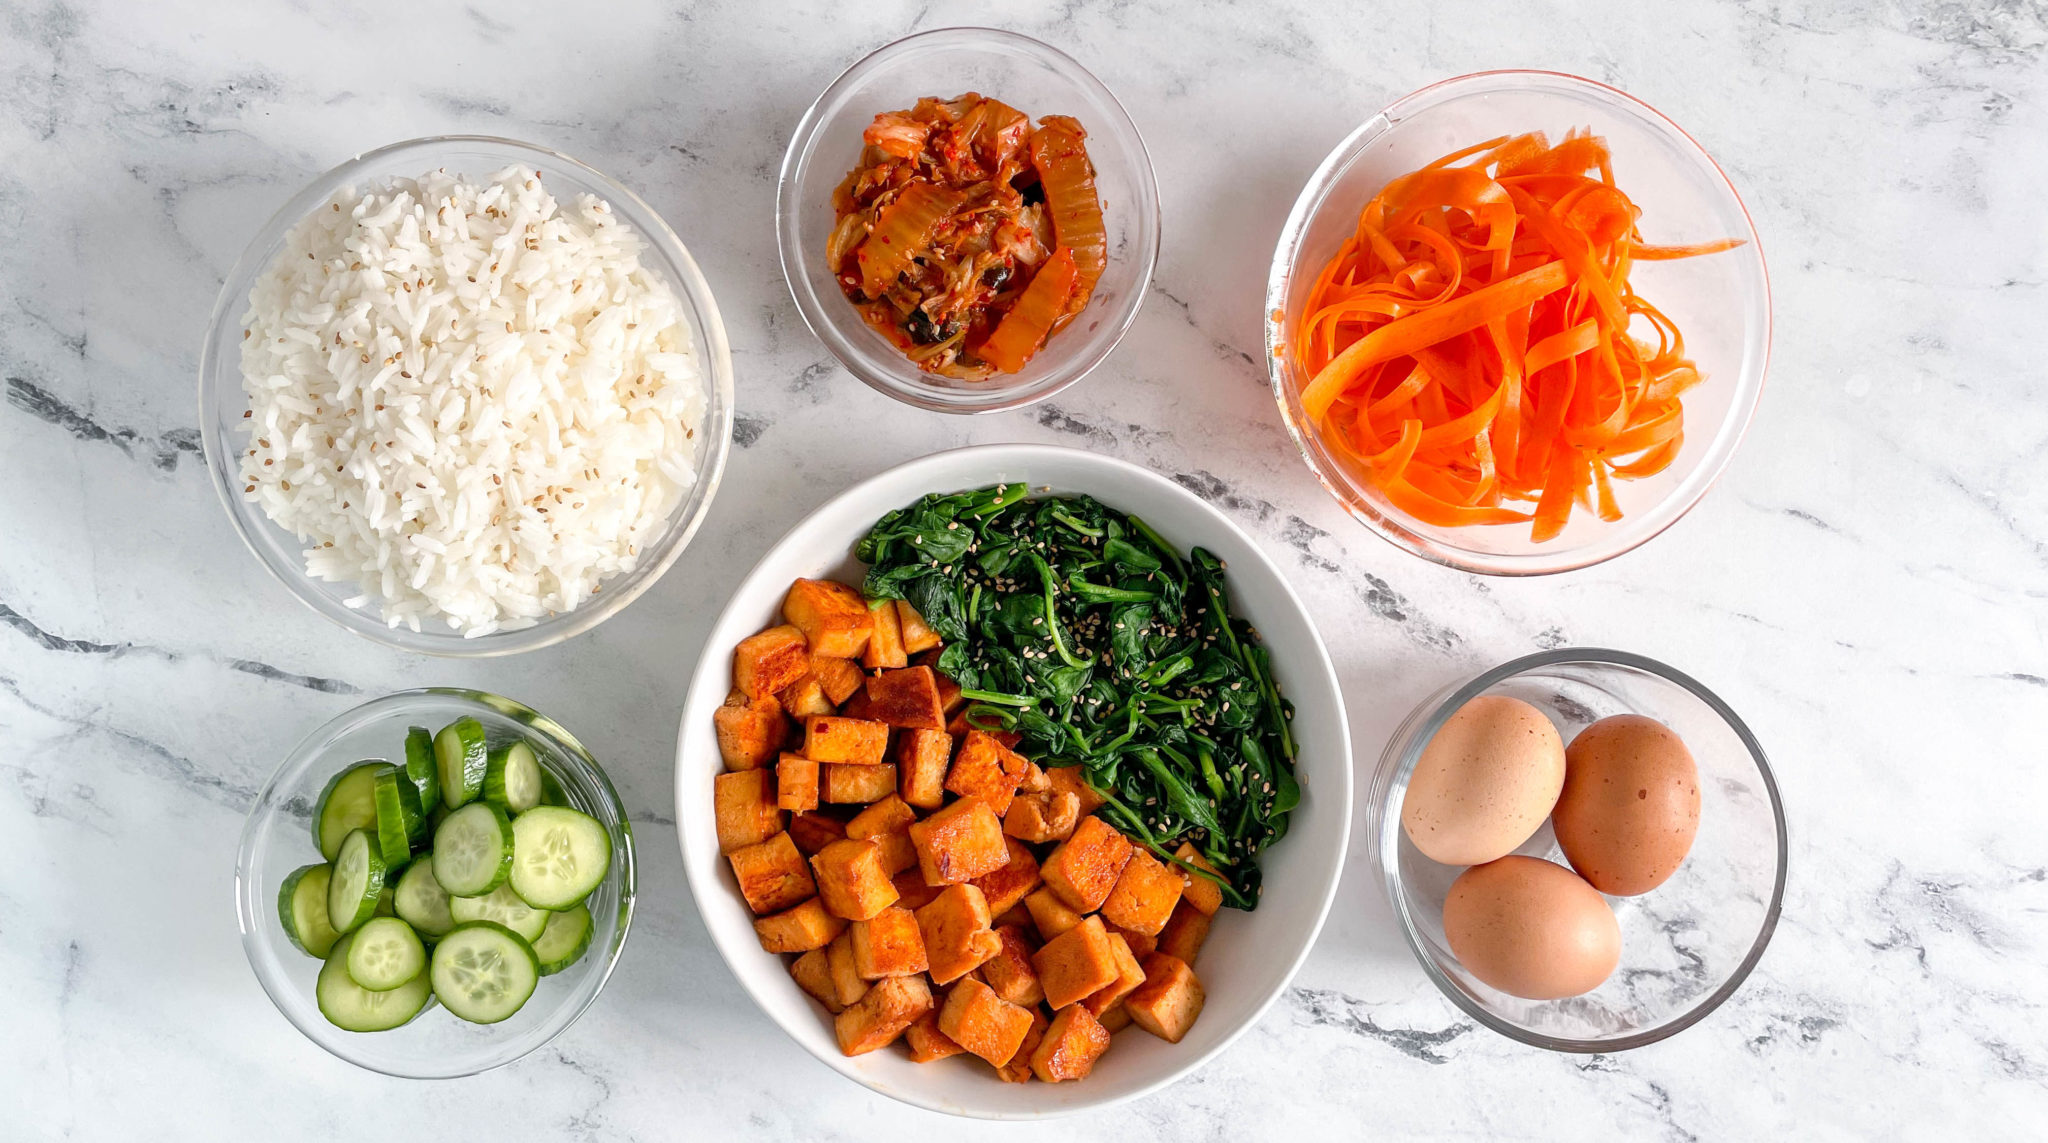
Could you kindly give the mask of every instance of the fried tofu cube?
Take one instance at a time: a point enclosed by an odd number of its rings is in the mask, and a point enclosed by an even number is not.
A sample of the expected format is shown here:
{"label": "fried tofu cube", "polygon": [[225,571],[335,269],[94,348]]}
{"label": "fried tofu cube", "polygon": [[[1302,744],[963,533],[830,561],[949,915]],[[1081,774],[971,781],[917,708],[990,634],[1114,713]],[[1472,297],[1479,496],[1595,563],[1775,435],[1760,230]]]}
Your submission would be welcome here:
{"label": "fried tofu cube", "polygon": [[804,634],[797,627],[785,624],[765,630],[740,642],[734,651],[734,684],[751,700],[775,695],[810,672],[809,651]]}
{"label": "fried tofu cube", "polygon": [[937,897],[944,887],[931,885],[925,881],[922,870],[913,865],[895,874],[892,880],[899,894],[897,904],[914,911],[921,908]]}
{"label": "fried tofu cube", "polygon": [[935,678],[941,704],[942,714],[949,720],[966,705],[966,700],[959,684],[952,679],[937,672],[934,667]]}
{"label": "fried tofu cube", "polygon": [[1014,907],[1042,884],[1038,862],[1029,847],[1007,836],[1003,839],[1009,857],[1003,867],[974,879],[973,883],[987,899],[990,912],[1000,914]]}
{"label": "fried tofu cube", "polygon": [[736,850],[727,855],[743,897],[756,915],[775,913],[793,906],[817,894],[810,868],[785,831],[762,842]]}
{"label": "fried tofu cube", "polygon": [[1024,778],[1030,763],[989,734],[977,729],[969,729],[963,739],[947,776],[944,788],[964,797],[977,797],[987,802],[998,818],[1007,813],[1019,784]]}
{"label": "fried tofu cube", "polygon": [[904,729],[943,730],[945,721],[935,673],[927,666],[885,671],[867,679],[865,687],[868,698],[867,717]]}
{"label": "fried tofu cube", "polygon": [[897,599],[895,603],[903,647],[907,654],[915,655],[942,646],[942,638],[907,599]]}
{"label": "fried tofu cube", "polygon": [[867,981],[860,976],[854,960],[850,932],[843,932],[826,947],[831,987],[841,1007],[855,1003],[865,994],[869,986]]}
{"label": "fried tofu cube", "polygon": [[837,916],[856,921],[870,919],[897,901],[896,890],[883,866],[880,849],[871,841],[848,838],[828,845],[811,859],[811,869],[815,871],[817,891],[827,909]]}
{"label": "fried tofu cube", "polygon": [[1049,1026],[1049,1019],[1041,1010],[1032,1010],[1032,1026],[1009,1063],[996,1069],[999,1078],[1004,1082],[1016,1083],[1029,1082],[1034,1078],[1029,1062]]}
{"label": "fried tofu cube", "polygon": [[1069,906],[1051,888],[1042,888],[1027,895],[1024,903],[1042,940],[1048,941],[1063,934],[1081,922],[1082,914]]}
{"label": "fried tofu cube", "polygon": [[1033,1072],[1041,1081],[1052,1083],[1085,1078],[1110,1045],[1111,1034],[1084,1005],[1073,1005],[1061,1010],[1055,1015],[1029,1059]]}
{"label": "fried tofu cube", "polygon": [[1205,1001],[1205,994],[1198,978],[1186,963],[1168,954],[1154,952],[1143,963],[1146,980],[1124,1000],[1133,1023],[1170,1043],[1179,1043],[1198,1017]]}
{"label": "fried tofu cube", "polygon": [[978,973],[985,983],[1003,999],[1030,1009],[1043,1002],[1044,994],[1031,959],[1034,948],[1017,925],[1002,925],[994,929],[1000,943],[999,951],[979,967]]}
{"label": "fried tofu cube", "polygon": [[946,887],[937,896],[917,910],[915,916],[922,933],[928,960],[928,969],[935,984],[946,985],[966,975],[997,954],[1001,948],[1000,938],[992,930],[989,909],[981,892],[971,884],[957,884]]}
{"label": "fried tofu cube", "polygon": [[1008,910],[995,916],[994,923],[998,926],[1009,925],[1024,929],[1035,929],[1035,925],[1030,913],[1022,900]]}
{"label": "fried tofu cube", "polygon": [[727,770],[745,770],[764,766],[779,754],[788,737],[789,723],[777,701],[771,696],[749,700],[736,692],[714,714],[714,723],[721,757]]}
{"label": "fried tofu cube", "polygon": [[1018,794],[1004,818],[1004,833],[1023,841],[1037,843],[1063,841],[1070,837],[1081,819],[1079,798],[1069,790],[1048,790],[1038,793]]}
{"label": "fried tofu cube", "polygon": [[1002,1000],[983,982],[970,978],[962,981],[950,991],[938,1017],[939,1030],[966,1050],[1000,1069],[1016,1055],[1033,1023],[1031,1010]]}
{"label": "fried tofu cube", "polygon": [[937,809],[944,803],[944,783],[949,766],[953,743],[952,738],[941,730],[910,729],[897,737],[896,756],[900,794],[905,802],[918,808]]}
{"label": "fried tofu cube", "polygon": [[787,714],[795,718],[801,719],[819,715],[830,715],[836,712],[836,704],[832,703],[815,673],[808,673],[777,693],[776,698]]}
{"label": "fried tofu cube", "polygon": [[1050,940],[1034,954],[1033,961],[1048,1005],[1056,1010],[1088,998],[1118,980],[1120,968],[1115,947],[1100,918],[1091,915],[1061,935]]}
{"label": "fried tofu cube", "polygon": [[1105,921],[1105,929],[1114,935],[1121,936],[1134,957],[1139,960],[1157,948],[1157,938],[1151,935],[1119,927],[1113,923]]}
{"label": "fried tofu cube", "polygon": [[907,834],[907,827],[917,820],[916,812],[898,796],[893,793],[873,803],[847,823],[847,837],[874,841],[881,848],[884,867],[892,878],[917,864],[916,854]]}
{"label": "fried tofu cube", "polygon": [[898,613],[891,600],[869,603],[871,635],[861,655],[861,662],[867,669],[901,668],[907,666],[908,658],[903,642]]}
{"label": "fried tofu cube", "polygon": [[1119,1003],[1101,1014],[1098,1019],[1105,1029],[1114,1034],[1131,1025],[1132,1021],[1126,1004]]}
{"label": "fried tofu cube", "polygon": [[1079,813],[1084,818],[1092,814],[1103,802],[1103,797],[1087,784],[1083,768],[1077,765],[1052,768],[1046,771],[1050,790],[1068,792],[1075,795],[1080,805]]}
{"label": "fried tofu cube", "polygon": [[754,924],[763,949],[772,953],[805,953],[824,948],[847,927],[848,922],[829,913],[819,898],[812,897],[787,910],[757,919]]}
{"label": "fried tofu cube", "polygon": [[721,854],[728,854],[744,847],[757,844],[783,831],[782,812],[778,805],[778,790],[775,773],[764,768],[723,772],[714,778],[714,817]]}
{"label": "fried tofu cube", "polygon": [[845,805],[866,805],[890,796],[896,787],[896,769],[893,764],[867,765],[825,763],[820,766],[820,800],[825,803]]}
{"label": "fried tofu cube", "polygon": [[852,660],[864,653],[872,628],[872,619],[865,600],[856,589],[833,581],[800,579],[794,582],[785,598],[782,611],[786,620],[803,632],[811,655]]}
{"label": "fried tofu cube", "polygon": [[845,1006],[839,1002],[832,978],[829,953],[824,947],[805,952],[791,965],[791,973],[801,989],[822,1004],[829,1013],[836,1014]]}
{"label": "fried tofu cube", "polygon": [[835,1017],[834,1026],[839,1046],[846,1056],[856,1056],[882,1048],[895,1041],[918,1017],[933,1009],[933,1000],[927,983],[921,975],[886,977],[872,985],[862,997]]}
{"label": "fried tofu cube", "polygon": [[[785,753],[780,756],[774,771],[776,805],[779,809],[799,813],[816,810],[819,804],[819,763],[801,756]],[[742,773],[767,773],[763,770]]]}
{"label": "fried tofu cube", "polygon": [[963,1053],[964,1049],[944,1034],[938,1027],[936,1009],[922,1014],[905,1030],[904,1039],[914,1062],[927,1063]]}
{"label": "fried tofu cube", "polygon": [[962,798],[924,820],[909,826],[909,834],[917,852],[919,864],[927,881],[936,885],[953,884],[971,880],[1005,866],[1010,858],[997,816],[980,798]]}
{"label": "fried tofu cube", "polygon": [[850,928],[855,967],[862,977],[869,980],[924,972],[927,967],[927,954],[916,915],[898,905],[890,905],[871,918],[852,922]]}
{"label": "fried tofu cube", "polygon": [[1176,906],[1171,917],[1158,936],[1156,951],[1168,954],[1191,966],[1195,963],[1213,921],[1213,915],[1202,911],[1184,894],[1182,901]]}
{"label": "fried tofu cube", "polygon": [[1162,929],[1182,895],[1184,882],[1178,869],[1158,860],[1150,851],[1134,846],[1130,856],[1111,891],[1100,906],[1104,919],[1122,928],[1153,936]]}
{"label": "fried tofu cube", "polygon": [[817,762],[856,765],[882,765],[887,755],[888,726],[883,722],[834,716],[813,716],[805,720],[806,733],[803,754]]}
{"label": "fried tofu cube", "polygon": [[1121,1002],[1146,979],[1139,958],[1134,954],[1125,938],[1120,933],[1108,933],[1107,937],[1117,972],[1116,978],[1080,1002],[1093,1014],[1098,1015]]}
{"label": "fried tofu cube", "polygon": [[799,851],[808,857],[814,856],[835,841],[843,840],[846,836],[844,823],[836,818],[813,811],[795,813],[789,822],[788,830]]}
{"label": "fried tofu cube", "polygon": [[1070,838],[1051,854],[1042,866],[1042,875],[1046,883],[1074,910],[1085,913],[1101,908],[1131,857],[1133,846],[1122,834],[1098,817],[1084,818]]}
{"label": "fried tofu cube", "polygon": [[870,677],[862,673],[861,680],[862,684],[840,707],[838,713],[840,717],[865,721],[877,721],[871,717],[872,705],[865,687],[866,678]]}
{"label": "fried tofu cube", "polygon": [[[1224,900],[1223,889],[1216,880],[1176,868],[1183,881],[1183,899],[1204,914],[1213,915],[1222,907]],[[1184,841],[1176,850],[1174,856],[1212,874],[1217,874],[1215,867],[1189,842]]]}
{"label": "fried tofu cube", "polygon": [[812,657],[811,673],[819,682],[826,696],[835,706],[843,704],[861,690],[867,677],[858,664],[851,659],[839,658]]}

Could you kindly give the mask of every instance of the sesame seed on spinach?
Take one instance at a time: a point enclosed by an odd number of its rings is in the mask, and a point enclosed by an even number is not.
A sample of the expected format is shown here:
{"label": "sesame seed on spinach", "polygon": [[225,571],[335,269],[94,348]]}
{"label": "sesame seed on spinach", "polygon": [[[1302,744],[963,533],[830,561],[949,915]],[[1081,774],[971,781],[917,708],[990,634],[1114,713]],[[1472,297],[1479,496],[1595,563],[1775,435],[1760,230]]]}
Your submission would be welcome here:
{"label": "sesame seed on spinach", "polygon": [[1289,813],[1300,803],[1290,705],[1274,683],[1269,654],[1254,629],[1229,611],[1223,562],[1201,547],[1182,554],[1139,519],[1080,495],[1028,497],[1028,486],[1017,482],[956,494],[931,494],[878,520],[855,553],[869,566],[863,589],[871,599],[905,598],[944,641],[936,667],[961,685],[971,725],[1021,734],[1021,749],[1044,766],[1080,765],[1090,786],[1107,799],[1097,813],[1165,860],[1190,868],[1171,853],[1186,840],[1219,870],[1226,903],[1254,909],[1260,890],[1259,853],[1286,835]]}

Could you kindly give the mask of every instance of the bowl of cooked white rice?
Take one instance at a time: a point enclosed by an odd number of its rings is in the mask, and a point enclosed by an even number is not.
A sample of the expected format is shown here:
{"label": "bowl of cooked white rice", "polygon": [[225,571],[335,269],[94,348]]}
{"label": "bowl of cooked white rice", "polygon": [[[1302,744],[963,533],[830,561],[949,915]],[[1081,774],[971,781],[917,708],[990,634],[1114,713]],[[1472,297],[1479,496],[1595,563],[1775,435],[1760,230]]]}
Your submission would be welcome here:
{"label": "bowl of cooked white rice", "polygon": [[239,534],[278,580],[314,610],[361,635],[407,650],[450,656],[498,656],[550,645],[597,625],[649,588],[682,552],[710,507],[730,445],[733,400],[730,355],[718,309],[694,260],[658,214],[628,189],[580,162],[536,146],[485,136],[413,139],[364,154],[318,177],[266,222],[229,274],[215,307],[200,365],[201,432],[215,485]]}

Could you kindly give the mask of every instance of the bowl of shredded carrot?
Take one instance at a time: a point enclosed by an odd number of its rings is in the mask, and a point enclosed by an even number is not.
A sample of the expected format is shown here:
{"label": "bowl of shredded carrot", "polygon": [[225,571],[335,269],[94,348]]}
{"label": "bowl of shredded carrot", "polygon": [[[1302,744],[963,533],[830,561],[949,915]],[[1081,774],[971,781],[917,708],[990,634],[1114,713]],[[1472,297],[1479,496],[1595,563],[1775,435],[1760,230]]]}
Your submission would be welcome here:
{"label": "bowl of shredded carrot", "polygon": [[1734,455],[1761,394],[1770,344],[1770,295],[1762,251],[1748,214],[1728,177],[1689,135],[1649,106],[1610,86],[1560,73],[1503,70],[1433,84],[1393,104],[1342,142],[1308,181],[1280,237],[1267,294],[1268,361],[1276,399],[1289,430],[1317,478],[1356,518],[1398,546],[1442,564],[1489,575],[1547,574],[1588,566],[1624,553],[1666,529],[1698,501]]}

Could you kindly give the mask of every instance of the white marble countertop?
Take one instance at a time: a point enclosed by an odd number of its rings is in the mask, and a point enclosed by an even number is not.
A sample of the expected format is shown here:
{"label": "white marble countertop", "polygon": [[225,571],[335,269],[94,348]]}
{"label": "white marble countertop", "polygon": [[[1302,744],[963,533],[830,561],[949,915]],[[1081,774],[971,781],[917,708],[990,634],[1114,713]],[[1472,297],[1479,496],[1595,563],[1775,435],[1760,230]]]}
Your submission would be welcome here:
{"label": "white marble countertop", "polygon": [[[725,593],[781,531],[840,486],[910,457],[970,441],[1071,442],[1152,465],[1211,495],[1280,559],[1315,610],[1343,674],[1361,766],[1408,707],[1452,676],[1565,641],[1632,648],[1680,665],[1736,704],[1772,752],[1791,817],[1791,884],[1775,942],[1740,995],[1701,1025],[1660,1046],[1609,1057],[1546,1056],[1479,1030],[1439,996],[1405,952],[1357,845],[1330,925],[1290,993],[1224,1056],[1167,1092],[1079,1122],[972,1127],[977,1138],[1612,1137],[1681,1139],[2035,1134],[2048,1107],[2048,769],[2038,733],[2048,718],[2048,402],[2039,387],[2048,137],[2048,20],[2037,7],[1979,0],[1883,6],[1817,2],[1570,6],[1385,4],[1357,14],[1314,3],[1065,5],[1057,16],[992,5],[584,4],[610,21],[565,20],[559,5],[0,1],[0,838],[0,1096],[13,1138],[423,1138],[449,1115],[507,1137],[922,1137],[960,1129],[837,1079],[756,1012],[710,947],[683,880],[668,812],[673,725],[694,652]],[[723,305],[739,377],[740,443],[704,534],[624,622],[514,661],[450,664],[382,651],[294,604],[232,536],[199,457],[192,386],[202,327],[223,274],[259,221],[313,174],[366,147],[454,130],[511,135],[567,150],[639,189],[691,245]],[[1747,195],[1777,274],[1774,372],[1749,442],[1705,503],[1658,541],[1602,567],[1549,580],[1484,582],[1401,555],[1341,516],[1286,446],[1258,366],[1260,293],[1274,237],[1302,180],[1341,135],[1401,92],[1459,72],[1519,64],[1575,71],[1627,87],[1689,127]],[[595,1009],[555,1044],[498,1073],[437,1086],[383,1079],[326,1056],[275,1013],[244,962],[229,902],[234,845],[251,793],[300,734],[367,696],[424,683],[482,686],[552,712],[594,747],[637,810],[644,897],[624,962]],[[856,384],[800,325],[781,278],[772,235],[773,173],[803,107],[852,58],[909,30],[970,21],[1011,24],[1072,51],[1122,97],[1149,140],[1163,190],[1166,239],[1151,297],[1130,338],[1096,376],[1039,408],[971,421],[908,412]]]}

